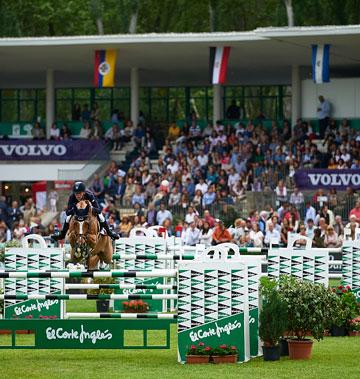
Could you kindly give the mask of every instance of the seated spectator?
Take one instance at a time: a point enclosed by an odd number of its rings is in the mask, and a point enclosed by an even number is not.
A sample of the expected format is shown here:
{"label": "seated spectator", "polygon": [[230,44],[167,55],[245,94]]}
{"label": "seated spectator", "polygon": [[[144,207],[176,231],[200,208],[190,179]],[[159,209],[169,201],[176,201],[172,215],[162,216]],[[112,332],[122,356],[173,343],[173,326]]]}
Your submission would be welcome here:
{"label": "seated spectator", "polygon": [[229,242],[233,241],[231,235],[227,229],[225,228],[224,224],[221,220],[217,219],[215,220],[216,224],[215,229],[214,229],[212,237],[212,245],[216,245],[222,243]]}
{"label": "seated spectator", "polygon": [[204,194],[202,201],[202,205],[204,208],[209,206],[213,204],[215,201],[216,197],[216,193],[215,193],[213,185],[212,185],[208,187],[208,191]]}
{"label": "seated spectator", "polygon": [[105,195],[103,182],[100,178],[98,174],[94,174],[94,179],[90,188],[90,189],[96,197],[100,203],[101,202],[102,202],[104,198],[104,193]]}
{"label": "seated spectator", "polygon": [[193,246],[194,246],[199,243],[200,237],[200,231],[196,226],[195,222],[193,220],[189,225],[185,231],[182,235],[182,238],[184,245]]}
{"label": "seated spectator", "polygon": [[169,207],[173,207],[179,205],[181,197],[181,194],[179,192],[177,187],[174,187],[169,197],[169,201],[168,203]]}
{"label": "seated spectator", "polygon": [[341,216],[340,215],[336,215],[335,218],[334,230],[337,234],[339,237],[344,235],[344,228]]}
{"label": "seated spectator", "polygon": [[205,210],[204,213],[204,222],[208,222],[211,229],[212,228],[215,226],[215,221],[214,217],[212,217],[209,210]]}
{"label": "seated spectator", "polygon": [[135,191],[131,199],[131,203],[133,206],[137,203],[139,203],[143,208],[145,205],[145,198],[143,192],[142,194],[142,189],[140,185],[136,185]]}
{"label": "seated spectator", "polygon": [[283,180],[280,180],[278,183],[278,185],[275,190],[276,196],[277,201],[281,203],[286,201],[287,199],[287,190]]}
{"label": "seated spectator", "polygon": [[135,192],[135,188],[136,188],[132,178],[130,177],[129,177],[127,182],[123,198],[124,205],[128,206],[129,205],[131,204],[132,197]]}
{"label": "seated spectator", "polygon": [[189,206],[185,217],[185,224],[186,222],[189,226],[192,222],[196,221],[195,220],[198,216],[198,214],[192,206]]}
{"label": "seated spectator", "polygon": [[92,130],[89,122],[85,122],[83,125],[83,127],[81,128],[79,137],[83,139],[90,139],[90,138],[92,134]]}
{"label": "seated spectator", "polygon": [[166,219],[169,219],[171,222],[173,218],[171,212],[165,208],[165,203],[163,202],[160,203],[160,208],[157,213],[156,217],[157,225],[162,225]]}
{"label": "seated spectator", "polygon": [[60,129],[58,128],[56,123],[54,123],[51,125],[50,134],[50,140],[59,140],[60,138]]}
{"label": "seated spectator", "polygon": [[105,140],[110,142],[112,145],[112,149],[115,150],[120,150],[121,146],[121,135],[119,127],[117,124],[113,124],[111,128],[109,128],[105,134]]}
{"label": "seated spectator", "polygon": [[128,237],[131,229],[132,229],[132,224],[128,216],[126,215],[124,215],[119,225],[119,233],[121,237]]}
{"label": "seated spectator", "polygon": [[300,207],[304,204],[304,195],[299,190],[297,187],[295,187],[293,192],[290,197],[290,204],[294,205],[299,211]]}
{"label": "seated spectator", "polygon": [[40,140],[45,139],[45,133],[39,122],[36,122],[34,125],[34,126],[31,131],[31,133],[33,137],[34,140]]}
{"label": "seated spectator", "polygon": [[148,226],[152,226],[156,225],[156,218],[157,212],[155,208],[155,204],[152,202],[151,201],[148,205],[148,209],[146,215],[146,222]]}
{"label": "seated spectator", "polygon": [[309,238],[313,239],[314,235],[314,233],[315,229],[316,229],[314,225],[314,221],[312,219],[308,219],[306,225],[306,236]]}
{"label": "seated spectator", "polygon": [[263,245],[264,236],[260,229],[259,228],[259,224],[255,222],[252,223],[252,228],[249,234],[250,242],[253,247],[262,247]]}
{"label": "seated spectator", "polygon": [[325,235],[322,235],[322,233],[320,229],[318,228],[314,230],[314,235],[312,245],[312,247],[320,248],[324,248],[325,247],[324,243]]}
{"label": "seated spectator", "polygon": [[325,234],[324,241],[324,246],[327,248],[333,248],[340,247],[342,243],[342,242],[341,238],[340,240],[337,234],[334,230],[333,226],[329,225]]}
{"label": "seated spectator", "polygon": [[355,207],[352,209],[351,210],[349,216],[349,220],[352,215],[354,215],[356,218],[356,222],[360,223],[360,201],[356,201],[355,203]]}
{"label": "seated spectator", "polygon": [[97,120],[95,120],[94,125],[93,134],[92,132],[91,138],[95,140],[103,139],[104,135],[104,132],[100,122]]}
{"label": "seated spectator", "polygon": [[4,221],[1,221],[0,224],[0,243],[4,243],[10,241],[11,239],[11,232],[9,228],[7,226]]}
{"label": "seated spectator", "polygon": [[212,242],[212,237],[213,231],[210,227],[209,223],[206,221],[204,221],[202,226],[200,229],[199,243],[205,245],[205,247],[207,247],[211,246]]}
{"label": "seated spectator", "polygon": [[172,123],[169,128],[168,133],[168,139],[171,141],[175,141],[179,138],[181,131],[180,127],[175,123]]}
{"label": "seated spectator", "polygon": [[267,230],[265,234],[264,243],[266,246],[270,246],[270,244],[280,245],[280,234],[274,227],[273,223],[272,222],[268,224],[269,229]]}
{"label": "seated spectator", "polygon": [[289,223],[288,219],[284,218],[282,224],[281,232],[280,234],[281,238],[280,240],[282,245],[287,246],[288,240],[288,234],[291,230],[290,231]]}

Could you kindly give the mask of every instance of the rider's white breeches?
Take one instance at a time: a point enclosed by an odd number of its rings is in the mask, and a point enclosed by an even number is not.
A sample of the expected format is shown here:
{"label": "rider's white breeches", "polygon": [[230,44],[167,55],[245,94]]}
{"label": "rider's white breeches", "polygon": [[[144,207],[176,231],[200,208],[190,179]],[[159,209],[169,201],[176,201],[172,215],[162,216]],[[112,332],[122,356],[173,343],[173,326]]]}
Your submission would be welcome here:
{"label": "rider's white breeches", "polygon": [[[104,222],[105,220],[105,218],[103,214],[101,212],[99,215],[98,213],[98,218],[100,222]],[[66,217],[66,222],[69,223],[71,219],[72,215],[70,215]]]}

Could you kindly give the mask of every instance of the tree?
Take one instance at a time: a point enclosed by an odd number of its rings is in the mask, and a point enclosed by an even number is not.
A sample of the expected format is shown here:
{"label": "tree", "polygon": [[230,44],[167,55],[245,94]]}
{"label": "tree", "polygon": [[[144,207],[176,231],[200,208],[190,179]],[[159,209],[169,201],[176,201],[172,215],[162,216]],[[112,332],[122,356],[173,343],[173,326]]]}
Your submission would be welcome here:
{"label": "tree", "polygon": [[289,28],[294,26],[294,15],[292,3],[292,0],[284,0],[284,3],[286,8],[288,23]]}

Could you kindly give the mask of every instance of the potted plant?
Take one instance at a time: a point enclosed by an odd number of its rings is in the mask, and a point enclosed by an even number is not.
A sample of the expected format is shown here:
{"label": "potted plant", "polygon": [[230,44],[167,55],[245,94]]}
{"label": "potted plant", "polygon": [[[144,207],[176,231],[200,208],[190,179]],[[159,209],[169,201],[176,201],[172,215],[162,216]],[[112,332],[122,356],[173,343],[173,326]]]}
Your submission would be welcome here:
{"label": "potted plant", "polygon": [[350,329],[350,324],[353,319],[358,316],[359,312],[359,307],[357,303],[355,295],[352,292],[350,286],[343,287],[341,285],[336,288],[333,288],[333,292],[338,296],[339,304],[339,309],[336,315],[336,319],[330,329],[331,335],[336,337],[341,336],[345,336]]}
{"label": "potted plant", "polygon": [[198,364],[209,363],[210,357],[212,353],[212,348],[208,346],[205,346],[204,342],[199,342],[198,345],[191,345],[187,352],[186,357],[186,363],[193,364]]}
{"label": "potted plant", "polygon": [[[109,310],[109,300],[105,300],[100,299],[96,300],[96,306],[97,312],[101,313],[102,312],[108,312]],[[113,289],[105,288],[101,288],[97,289],[90,289],[86,292],[90,295],[112,294],[113,293]],[[115,278],[94,278],[93,281],[94,284],[114,284],[115,282]]]}
{"label": "potted plant", "polygon": [[238,351],[236,346],[231,346],[229,345],[223,344],[213,349],[211,357],[213,363],[217,364],[222,363],[236,363],[238,359]]}
{"label": "potted plant", "polygon": [[351,321],[349,325],[349,336],[360,336],[360,316],[358,316],[358,317],[352,320]]}
{"label": "potted plant", "polygon": [[263,357],[265,361],[272,361],[280,359],[280,343],[279,345],[280,338],[284,333],[287,327],[287,306],[283,299],[282,299],[278,290],[276,281],[264,277],[261,280],[261,284],[260,288],[262,300],[262,305],[259,318],[260,325],[259,328],[259,335],[264,344],[263,347]]}
{"label": "potted plant", "polygon": [[319,341],[323,338],[325,330],[334,322],[335,316],[338,311],[338,300],[336,294],[322,285],[294,278],[294,277],[285,276],[280,278],[279,283],[279,289],[281,297],[287,303],[288,331],[295,337],[288,340],[290,359],[309,359],[311,356],[313,341],[305,337],[310,336]]}
{"label": "potted plant", "polygon": [[141,300],[132,300],[130,301],[126,301],[122,303],[123,307],[125,313],[144,313],[148,312],[149,308],[149,304]]}

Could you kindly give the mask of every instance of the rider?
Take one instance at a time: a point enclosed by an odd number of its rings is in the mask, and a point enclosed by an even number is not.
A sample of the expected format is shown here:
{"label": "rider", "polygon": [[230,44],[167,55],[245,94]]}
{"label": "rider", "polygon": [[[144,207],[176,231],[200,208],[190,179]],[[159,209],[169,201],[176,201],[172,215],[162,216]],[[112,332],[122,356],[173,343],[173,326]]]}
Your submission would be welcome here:
{"label": "rider", "polygon": [[101,228],[104,228],[109,237],[113,239],[118,239],[119,235],[111,230],[108,224],[105,219],[104,215],[102,214],[101,209],[94,195],[91,191],[87,190],[85,184],[79,181],[74,184],[73,189],[73,193],[70,195],[66,212],[67,217],[62,230],[59,234],[54,234],[50,237],[57,241],[64,239],[67,233],[69,226],[70,220],[75,210],[76,204],[82,200],[86,200],[90,201],[94,211],[97,213],[97,217]]}

